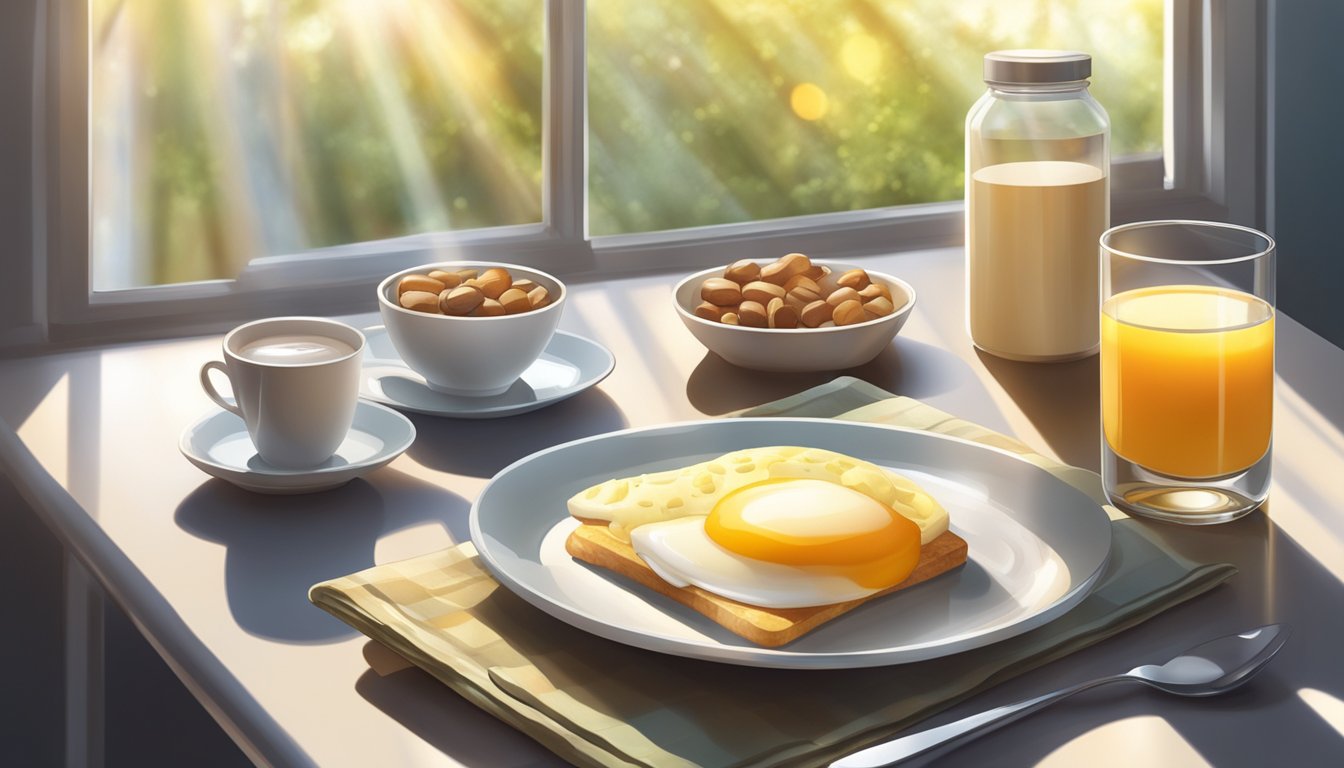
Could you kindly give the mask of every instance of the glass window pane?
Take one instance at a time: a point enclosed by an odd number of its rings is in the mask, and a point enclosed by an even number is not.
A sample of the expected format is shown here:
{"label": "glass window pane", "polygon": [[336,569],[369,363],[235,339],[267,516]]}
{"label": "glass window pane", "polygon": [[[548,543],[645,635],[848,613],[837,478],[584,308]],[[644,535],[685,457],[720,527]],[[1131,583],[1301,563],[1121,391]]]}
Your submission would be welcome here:
{"label": "glass window pane", "polygon": [[541,221],[541,110],[544,5],[536,0],[91,0],[92,48],[91,140],[93,284],[99,290],[235,276],[254,257],[426,232]]}
{"label": "glass window pane", "polygon": [[1113,124],[1113,158],[1162,148],[1163,0],[955,0],[853,0],[845,2],[790,0],[589,0],[590,227],[595,236],[955,199],[962,197],[964,117],[984,89],[980,62],[987,51],[1012,48],[1067,48],[1090,52],[1094,58],[1092,92],[1108,110]]}

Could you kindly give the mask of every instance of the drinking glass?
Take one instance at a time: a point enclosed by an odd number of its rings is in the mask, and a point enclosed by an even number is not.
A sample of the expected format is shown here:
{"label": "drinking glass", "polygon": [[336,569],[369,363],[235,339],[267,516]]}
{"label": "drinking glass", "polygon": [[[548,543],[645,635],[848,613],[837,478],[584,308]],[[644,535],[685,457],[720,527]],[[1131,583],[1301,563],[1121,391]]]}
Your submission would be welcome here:
{"label": "drinking glass", "polygon": [[1100,238],[1102,269],[1101,358],[1102,468],[1105,489],[1112,502],[1129,513],[1186,524],[1208,524],[1232,520],[1257,508],[1267,497],[1270,481],[1274,369],[1274,241],[1267,235],[1246,227],[1213,222],[1169,220],[1128,224],[1108,229]]}

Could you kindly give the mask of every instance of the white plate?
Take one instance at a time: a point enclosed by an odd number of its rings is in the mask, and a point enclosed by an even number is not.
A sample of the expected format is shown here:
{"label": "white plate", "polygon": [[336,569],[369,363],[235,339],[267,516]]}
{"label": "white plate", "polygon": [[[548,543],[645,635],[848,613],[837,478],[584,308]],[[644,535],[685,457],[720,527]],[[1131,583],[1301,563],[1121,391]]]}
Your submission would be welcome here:
{"label": "white plate", "polygon": [[298,470],[276,468],[263,461],[258,455],[241,418],[229,412],[215,408],[184,430],[179,442],[179,449],[189,461],[207,473],[251,491],[270,494],[292,494],[313,492],[334,488],[388,463],[405,451],[415,439],[415,428],[405,416],[381,405],[361,401],[357,405],[351,430],[332,458],[315,468]]}
{"label": "white plate", "polygon": [[405,411],[467,419],[497,418],[524,413],[550,405],[575,395],[600,382],[613,370],[615,362],[613,354],[599,343],[572,333],[557,331],[540,356],[507,391],[497,395],[480,397],[451,395],[430,389],[421,375],[410,369],[398,354],[383,325],[363,329],[367,342],[360,389],[361,397]]}
{"label": "white plate", "polygon": [[[621,431],[578,440],[533,454],[504,469],[488,484],[470,510],[471,536],[484,562],[501,583],[543,611],[594,634],[637,647],[677,655],[745,665],[792,668],[847,668],[898,664],[946,655],[993,643],[1044,624],[1078,604],[1101,573],[1110,551],[1110,524],[1104,511],[1082,492],[1012,454],[967,441],[921,431],[821,419],[752,419],[695,422]],[[840,451],[904,473],[932,493],[949,512],[952,530],[969,542],[967,566],[910,589],[872,601],[779,649],[762,648],[731,633],[692,610],[624,579],[573,560],[564,550],[564,540],[576,523],[567,514],[565,500],[586,487],[610,478],[685,466],[737,449],[771,445],[801,445]]]}

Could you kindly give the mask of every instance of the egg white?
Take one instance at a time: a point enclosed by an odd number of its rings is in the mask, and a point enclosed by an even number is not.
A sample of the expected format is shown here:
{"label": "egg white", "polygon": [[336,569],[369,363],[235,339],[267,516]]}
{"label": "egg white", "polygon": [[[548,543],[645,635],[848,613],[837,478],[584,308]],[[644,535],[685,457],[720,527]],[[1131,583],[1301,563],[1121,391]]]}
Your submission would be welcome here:
{"label": "egg white", "polygon": [[607,521],[613,536],[628,541],[632,531],[647,524],[679,518],[707,515],[720,500],[737,489],[770,479],[791,478],[822,480],[859,492],[913,521],[920,528],[922,544],[927,544],[948,529],[948,515],[934,499],[908,478],[860,459],[824,449],[789,446],[770,446],[737,450],[709,461],[667,471],[613,479],[593,485],[569,498],[567,504],[570,514],[581,519]]}
{"label": "egg white", "polygon": [[750,605],[772,608],[794,608],[827,605],[866,597],[882,590],[865,587],[838,573],[834,567],[779,564],[742,556],[724,548],[708,537],[704,527],[707,516],[693,516],[642,525],[631,531],[631,542],[635,551],[658,576],[676,587],[694,585],[713,593]]}

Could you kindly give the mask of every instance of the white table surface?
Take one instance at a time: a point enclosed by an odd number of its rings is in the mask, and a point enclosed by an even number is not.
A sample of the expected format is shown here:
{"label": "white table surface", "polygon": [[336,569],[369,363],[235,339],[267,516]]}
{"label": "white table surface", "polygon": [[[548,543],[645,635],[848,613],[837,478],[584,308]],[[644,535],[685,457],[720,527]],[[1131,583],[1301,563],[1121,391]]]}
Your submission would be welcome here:
{"label": "white table surface", "polygon": [[[379,678],[363,659],[364,637],[307,602],[311,583],[466,541],[469,503],[495,471],[530,452],[566,440],[626,427],[715,416],[797,392],[831,378],[823,374],[777,375],[738,370],[704,351],[670,310],[670,274],[575,283],[561,328],[599,340],[616,354],[616,370],[601,386],[551,408],[504,420],[460,421],[412,415],[419,434],[415,445],[391,465],[336,491],[308,496],[268,497],[243,492],[201,473],[178,454],[178,433],[212,406],[196,382],[200,363],[219,356],[220,336],[117,345],[0,362],[0,465],[234,739],[256,761],[279,765],[521,766],[555,764],[556,758],[414,669]],[[1295,632],[1285,652],[1247,688],[1215,700],[1181,700],[1126,687],[1098,689],[944,757],[939,765],[1203,765],[1344,764],[1344,485],[1344,353],[1280,314],[1273,488],[1269,510],[1220,527],[1186,528],[1156,524],[1174,548],[1194,558],[1235,562],[1242,571],[1227,584],[1113,639],[1007,683],[927,722],[936,723],[1100,674],[1124,670],[1212,636],[1274,621],[1290,621]],[[1019,438],[1044,453],[1093,470],[1098,466],[1097,359],[1042,366],[1002,361],[975,352],[963,329],[963,267],[960,249],[939,249],[855,260],[913,283],[920,301],[897,342],[853,375]],[[348,319],[363,326],[378,322],[371,313]]]}

